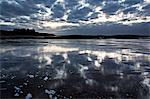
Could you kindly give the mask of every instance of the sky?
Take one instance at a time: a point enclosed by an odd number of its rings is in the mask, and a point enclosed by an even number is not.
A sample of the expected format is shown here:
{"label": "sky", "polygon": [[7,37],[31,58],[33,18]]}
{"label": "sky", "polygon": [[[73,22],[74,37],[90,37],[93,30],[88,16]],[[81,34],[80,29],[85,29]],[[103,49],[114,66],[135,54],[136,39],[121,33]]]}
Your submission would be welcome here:
{"label": "sky", "polygon": [[16,28],[25,28],[34,29],[39,32],[46,32],[61,35],[73,35],[71,34],[78,35],[128,35],[126,34],[135,35],[149,35],[150,33],[150,0],[0,0],[0,27],[1,29],[10,30]]}

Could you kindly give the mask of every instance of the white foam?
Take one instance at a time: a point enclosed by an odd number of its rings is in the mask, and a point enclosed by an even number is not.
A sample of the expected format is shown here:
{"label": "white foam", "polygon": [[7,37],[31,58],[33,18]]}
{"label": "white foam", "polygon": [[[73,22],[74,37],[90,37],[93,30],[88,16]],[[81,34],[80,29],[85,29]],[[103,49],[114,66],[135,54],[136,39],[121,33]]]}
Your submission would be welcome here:
{"label": "white foam", "polygon": [[21,89],[19,87],[14,86],[15,89],[18,93]]}
{"label": "white foam", "polygon": [[150,89],[150,78],[146,78],[143,80],[143,84],[148,86]]}
{"label": "white foam", "polygon": [[67,53],[63,53],[65,54],[62,54],[63,58],[66,60],[68,58],[68,54]]}
{"label": "white foam", "polygon": [[96,59],[94,63],[96,67],[100,67],[101,65]]}
{"label": "white foam", "polygon": [[67,74],[65,70],[56,70],[57,72],[56,77],[55,75],[54,79],[65,79],[67,76]]}
{"label": "white foam", "polygon": [[32,94],[30,93],[29,92],[25,98],[26,99],[31,99],[32,98]]}
{"label": "white foam", "polygon": [[34,78],[34,75],[27,75],[28,77],[33,78]]}
{"label": "white foam", "polygon": [[88,61],[90,61],[91,63],[92,59],[93,58],[88,57],[87,56]]}
{"label": "white foam", "polygon": [[44,79],[46,82],[48,79],[47,75]]}
{"label": "white foam", "polygon": [[53,99],[53,96],[56,92],[53,90],[47,90],[46,88],[45,93],[48,94],[50,99]]}
{"label": "white foam", "polygon": [[15,93],[14,96],[19,96],[19,93]]}

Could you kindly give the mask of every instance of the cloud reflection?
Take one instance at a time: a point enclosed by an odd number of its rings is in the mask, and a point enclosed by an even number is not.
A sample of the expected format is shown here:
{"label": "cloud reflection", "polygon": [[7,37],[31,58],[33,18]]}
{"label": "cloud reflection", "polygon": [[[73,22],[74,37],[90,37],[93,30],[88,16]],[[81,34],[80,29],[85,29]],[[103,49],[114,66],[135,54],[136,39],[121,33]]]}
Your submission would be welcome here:
{"label": "cloud reflection", "polygon": [[[2,74],[1,78],[5,80],[9,80],[12,82],[16,83],[16,79],[24,79],[19,83],[27,83],[28,89],[33,88],[33,83],[35,88],[40,88],[44,91],[46,87],[48,91],[49,90],[53,89],[58,91],[57,93],[61,94],[68,97],[74,93],[76,93],[79,97],[83,97],[82,95],[88,92],[88,96],[92,97],[97,98],[96,96],[106,97],[125,98],[134,98],[146,96],[147,98],[149,95],[150,82],[149,78],[150,72],[149,62],[150,56],[142,49],[134,47],[135,48],[130,48],[132,46],[127,46],[128,48],[120,47],[121,42],[115,40],[110,42],[102,41],[99,43],[96,41],[86,44],[86,42],[78,41],[79,45],[74,45],[77,43],[69,43],[69,40],[66,45],[55,43],[51,43],[42,45],[30,46],[24,46],[21,48],[17,46],[13,46],[12,50],[7,47],[3,46],[3,51],[1,51],[1,72]],[[124,44],[129,44],[129,41],[124,41]],[[107,93],[107,96],[103,96],[103,93]],[[92,43],[96,47],[87,47],[89,46],[93,46]],[[98,46],[103,44],[108,46]],[[65,89],[63,91],[59,91],[59,90]],[[36,80],[39,83],[35,83]]]}

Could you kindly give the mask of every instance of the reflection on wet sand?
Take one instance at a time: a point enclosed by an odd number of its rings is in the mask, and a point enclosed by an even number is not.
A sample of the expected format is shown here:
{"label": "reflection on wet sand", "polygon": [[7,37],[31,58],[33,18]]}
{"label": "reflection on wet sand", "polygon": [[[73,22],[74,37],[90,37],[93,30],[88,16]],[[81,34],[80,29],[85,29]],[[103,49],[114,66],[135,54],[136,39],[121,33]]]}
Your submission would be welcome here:
{"label": "reflection on wet sand", "polygon": [[[91,45],[86,44],[81,46],[80,44],[73,46],[73,44],[69,47],[69,40],[66,45],[50,44],[48,43],[43,45],[27,46],[28,45],[16,46],[8,46],[13,48],[8,49],[8,47],[1,45],[3,49],[1,52],[0,60],[1,62],[1,75],[0,79],[1,89],[1,97],[4,98],[22,98],[20,97],[27,98],[87,98],[115,98],[133,98],[146,99],[150,98],[150,68],[149,61],[150,57],[149,54],[145,53],[147,50],[140,52],[140,49],[136,49],[126,48],[116,48],[116,46],[121,46],[115,41],[110,43],[114,43],[112,47],[102,46],[105,48],[98,47],[94,48],[90,48]],[[124,41],[125,44],[129,42]],[[80,42],[83,43],[84,41]]]}

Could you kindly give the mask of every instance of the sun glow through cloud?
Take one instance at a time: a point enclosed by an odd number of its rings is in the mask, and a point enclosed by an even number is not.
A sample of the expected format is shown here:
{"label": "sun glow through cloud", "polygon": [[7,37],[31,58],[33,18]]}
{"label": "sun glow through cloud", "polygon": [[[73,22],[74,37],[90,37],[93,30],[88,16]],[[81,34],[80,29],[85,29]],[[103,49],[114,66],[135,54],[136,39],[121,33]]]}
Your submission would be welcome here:
{"label": "sun glow through cloud", "polygon": [[45,22],[47,21],[43,22],[42,23],[44,27],[48,27],[52,29],[56,29],[66,26],[79,26],[79,24],[72,23],[62,22]]}
{"label": "sun glow through cloud", "polygon": [[12,26],[17,25],[15,23],[9,22],[0,22],[0,25],[4,25],[9,26],[9,25]]}

